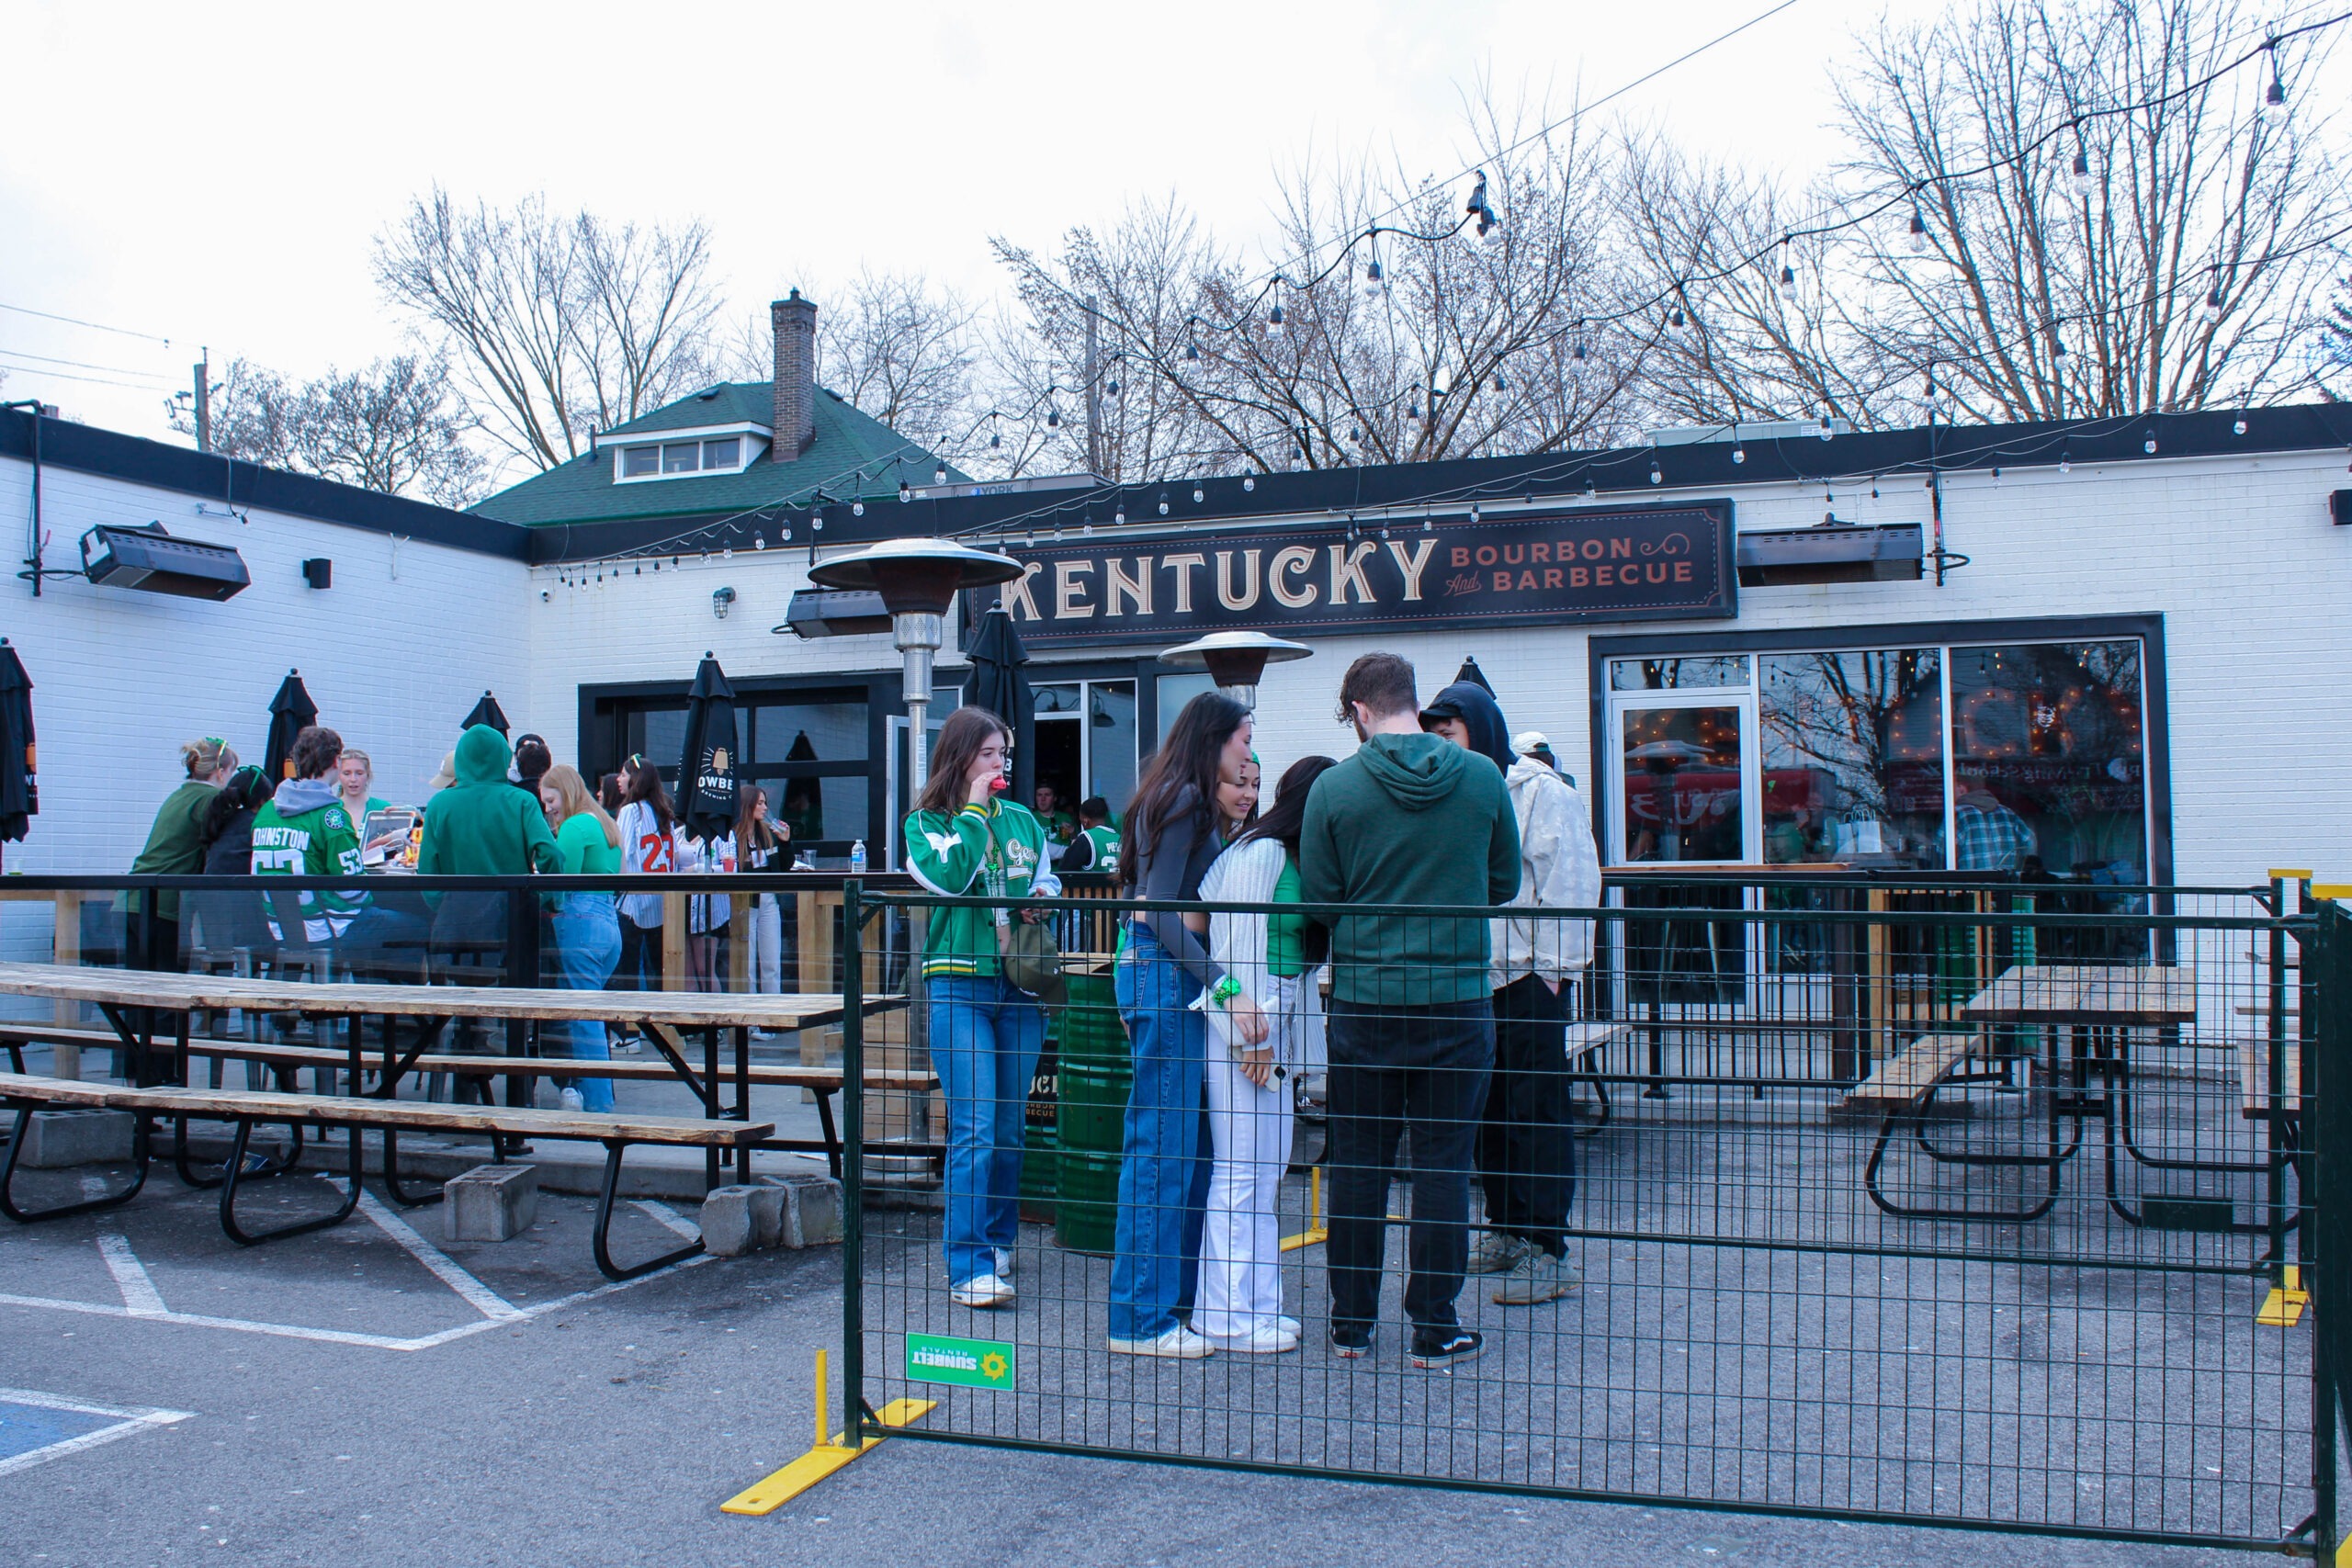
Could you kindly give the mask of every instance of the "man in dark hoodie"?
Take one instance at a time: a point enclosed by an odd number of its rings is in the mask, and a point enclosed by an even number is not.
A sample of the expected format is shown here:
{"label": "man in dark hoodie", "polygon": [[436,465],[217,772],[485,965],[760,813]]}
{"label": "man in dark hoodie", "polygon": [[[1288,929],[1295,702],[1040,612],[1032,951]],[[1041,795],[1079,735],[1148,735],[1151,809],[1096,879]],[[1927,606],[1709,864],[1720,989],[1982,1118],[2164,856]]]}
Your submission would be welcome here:
{"label": "man in dark hoodie", "polygon": [[[1332,998],[1329,1010],[1328,1103],[1331,1197],[1327,1249],[1332,1300],[1331,1345],[1344,1358],[1370,1352],[1383,1265],[1387,1187],[1404,1127],[1411,1125],[1414,1174],[1406,1299],[1414,1366],[1438,1367],[1477,1355],[1482,1337],[1460,1327],[1454,1303],[1466,1277],[1468,1171],[1495,1047],[1487,920],[1388,914],[1331,919]],[[1300,852],[1301,901],[1310,905],[1408,905],[1486,908],[1508,902],[1520,888],[1521,857],[1515,819],[1498,770],[1421,728],[1413,669],[1403,658],[1380,652],[1357,659],[1342,680],[1339,715],[1363,741],[1358,752],[1317,779],[1308,803]]]}
{"label": "man in dark hoodie", "polygon": [[[504,737],[488,725],[474,725],[465,731],[454,753],[455,784],[434,795],[426,805],[417,869],[420,874],[469,875],[519,875],[557,871],[561,860],[539,799],[514,787],[506,776],[512,755]],[[503,942],[506,929],[506,899],[499,894],[459,894],[438,899],[433,934],[436,950],[462,952]]]}

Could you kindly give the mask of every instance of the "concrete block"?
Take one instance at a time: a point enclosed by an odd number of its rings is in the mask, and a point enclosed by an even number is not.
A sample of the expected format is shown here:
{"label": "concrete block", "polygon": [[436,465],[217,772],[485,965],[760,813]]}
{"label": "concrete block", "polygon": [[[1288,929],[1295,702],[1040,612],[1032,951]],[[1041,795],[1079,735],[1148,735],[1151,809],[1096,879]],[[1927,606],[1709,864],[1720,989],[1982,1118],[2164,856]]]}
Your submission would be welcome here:
{"label": "concrete block", "polygon": [[842,1191],[841,1184],[829,1176],[812,1172],[797,1172],[769,1179],[783,1196],[780,1246],[795,1249],[841,1243],[842,1236]]}
{"label": "concrete block", "polygon": [[536,1220],[538,1193],[538,1171],[533,1165],[481,1165],[444,1182],[444,1212],[446,1236],[452,1241],[505,1241],[528,1229]]}
{"label": "concrete block", "polygon": [[130,1158],[135,1120],[132,1112],[100,1109],[71,1109],[35,1111],[28,1120],[19,1166],[36,1168],[55,1168],[89,1164],[126,1162]]}
{"label": "concrete block", "polygon": [[705,1250],[715,1257],[743,1257],[760,1246],[755,1196],[760,1190],[751,1186],[725,1186],[711,1190],[702,1201],[700,1226]]}
{"label": "concrete block", "polygon": [[754,1226],[753,1247],[761,1249],[773,1248],[782,1244],[786,1219],[787,1191],[782,1187],[763,1183],[750,1189],[750,1202]]}

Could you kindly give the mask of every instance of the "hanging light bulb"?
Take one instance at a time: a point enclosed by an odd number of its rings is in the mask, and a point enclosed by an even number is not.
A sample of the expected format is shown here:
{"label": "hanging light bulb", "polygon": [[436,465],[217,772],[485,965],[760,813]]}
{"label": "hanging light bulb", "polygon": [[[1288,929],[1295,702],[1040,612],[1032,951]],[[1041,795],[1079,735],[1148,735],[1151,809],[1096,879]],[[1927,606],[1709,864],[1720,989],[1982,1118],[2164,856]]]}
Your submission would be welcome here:
{"label": "hanging light bulb", "polygon": [[2242,415],[2233,420],[2233,434],[2242,436],[2247,433],[2247,423]]}
{"label": "hanging light bulb", "polygon": [[792,537],[792,528],[787,525],[779,529],[779,543],[789,542]]}
{"label": "hanging light bulb", "polygon": [[996,450],[1001,449],[1001,434],[992,428],[989,444],[990,450]]}
{"label": "hanging light bulb", "polygon": [[1284,327],[1284,316],[1282,303],[1277,299],[1272,307],[1268,316],[1267,328],[1269,333],[1279,334]]}
{"label": "hanging light bulb", "polygon": [[1184,357],[1189,362],[1198,362],[1201,357],[1199,347],[1196,340],[1188,339]]}
{"label": "hanging light bulb", "polygon": [[949,482],[945,465],[943,458],[935,463],[933,477],[933,485],[943,486]]}
{"label": "hanging light bulb", "polygon": [[1170,511],[1170,502],[1168,497],[1164,491],[1159,496],[1157,505],[1158,513],[1162,516],[1166,516]]}
{"label": "hanging light bulb", "polygon": [[1242,487],[1245,492],[1253,492],[1255,488],[1255,479],[1254,475],[1245,475],[1242,481]]}
{"label": "hanging light bulb", "polygon": [[1418,399],[1418,383],[1408,395],[1408,405],[1406,417],[1410,421],[1419,421],[1421,415]]}
{"label": "hanging light bulb", "polygon": [[1927,247],[1928,231],[1923,213],[1915,206],[1911,212],[1908,222],[1908,243],[1913,252],[1924,252]]}
{"label": "hanging light bulb", "polygon": [[1657,462],[1654,460],[1649,468],[1649,482],[1655,486],[1662,483],[1662,471]]}
{"label": "hanging light bulb", "polygon": [[765,541],[763,534],[755,532],[753,544],[755,551],[763,551],[765,547]]}
{"label": "hanging light bulb", "polygon": [[722,558],[726,560],[731,560],[732,557],[732,553],[731,545],[722,549]]}
{"label": "hanging light bulb", "polygon": [[1114,520],[1114,525],[1123,525],[1126,523],[1126,514],[1123,501],[1116,504]]}
{"label": "hanging light bulb", "polygon": [[2059,472],[2063,475],[2071,474],[2071,452],[2063,448],[2058,466]]}
{"label": "hanging light bulb", "polygon": [[1425,514],[1421,531],[1426,534],[1433,532],[1433,518]]}
{"label": "hanging light bulb", "polygon": [[1588,473],[1584,489],[1584,498],[1589,501],[1597,499],[1598,491],[1596,480]]}
{"label": "hanging light bulb", "polygon": [[2051,336],[2051,352],[2053,359],[2064,358],[2068,352],[2063,339],[2053,328]]}
{"label": "hanging light bulb", "polygon": [[901,480],[899,487],[899,499],[903,503],[910,502],[912,496],[911,488],[907,481]]}
{"label": "hanging light bulb", "polygon": [[[865,513],[865,508],[862,500],[857,500],[853,502],[851,509],[853,515],[862,517]],[[812,512],[812,526],[821,527],[821,519],[816,513]]]}
{"label": "hanging light bulb", "polygon": [[1833,435],[1832,422],[1829,414],[1826,410],[1820,415],[1818,431],[1819,440],[1829,441]]}
{"label": "hanging light bulb", "polygon": [[2203,312],[2208,321],[2217,321],[2221,318],[2223,309],[2223,302],[2221,291],[2217,283],[2210,291],[2203,304]]}
{"label": "hanging light bulb", "polygon": [[2143,453],[2154,456],[2158,451],[2158,441],[2152,427],[2145,432],[2143,442]]}
{"label": "hanging light bulb", "polygon": [[1109,379],[1106,386],[1106,394],[1112,398],[1116,399],[1121,395],[1121,382],[1114,373]]}
{"label": "hanging light bulb", "polygon": [[1366,268],[1364,292],[1368,298],[1377,299],[1386,288],[1381,265],[1375,254],[1370,261]]}
{"label": "hanging light bulb", "polygon": [[1746,458],[1744,445],[1736,444],[1732,456],[1732,460],[1735,465],[1744,465]]}
{"label": "hanging light bulb", "polygon": [[1197,482],[1192,491],[1192,501],[1197,504],[1203,502],[1204,499],[1204,491]]}
{"label": "hanging light bulb", "polygon": [[1678,306],[1672,311],[1669,318],[1669,325],[1676,329],[1682,329],[1686,324],[1686,318],[1683,310]]}
{"label": "hanging light bulb", "polygon": [[1793,291],[1796,281],[1796,276],[1792,265],[1784,263],[1781,275],[1781,286],[1784,291]]}
{"label": "hanging light bulb", "polygon": [[2069,176],[2077,191],[2086,193],[2090,189],[2092,179],[2090,164],[2086,148],[2078,145],[2073,158]]}
{"label": "hanging light bulb", "polygon": [[1469,512],[1469,521],[1475,525],[1479,523],[1482,517],[1481,507],[1474,502]]}
{"label": "hanging light bulb", "polygon": [[2278,47],[2276,39],[2267,43],[2273,67],[2273,77],[2266,92],[2263,111],[2273,119],[2283,118],[2287,110],[2287,99],[2278,61]]}
{"label": "hanging light bulb", "polygon": [[1048,429],[1059,428],[1061,423],[1057,408],[1049,403],[1046,423]]}
{"label": "hanging light bulb", "polygon": [[1572,357],[1575,361],[1582,362],[1588,359],[1588,346],[1584,339],[1580,338],[1575,342],[1572,350]]}

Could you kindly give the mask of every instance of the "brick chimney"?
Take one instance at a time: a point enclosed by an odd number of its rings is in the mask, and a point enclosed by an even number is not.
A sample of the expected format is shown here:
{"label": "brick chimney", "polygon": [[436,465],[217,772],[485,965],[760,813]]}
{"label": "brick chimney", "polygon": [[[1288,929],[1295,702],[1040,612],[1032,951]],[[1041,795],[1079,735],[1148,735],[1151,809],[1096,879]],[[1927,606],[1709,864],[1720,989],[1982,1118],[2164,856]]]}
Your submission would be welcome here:
{"label": "brick chimney", "polygon": [[813,438],[816,389],[814,325],[817,307],[801,297],[796,287],[786,299],[771,302],[775,354],[773,461],[792,461],[806,451]]}

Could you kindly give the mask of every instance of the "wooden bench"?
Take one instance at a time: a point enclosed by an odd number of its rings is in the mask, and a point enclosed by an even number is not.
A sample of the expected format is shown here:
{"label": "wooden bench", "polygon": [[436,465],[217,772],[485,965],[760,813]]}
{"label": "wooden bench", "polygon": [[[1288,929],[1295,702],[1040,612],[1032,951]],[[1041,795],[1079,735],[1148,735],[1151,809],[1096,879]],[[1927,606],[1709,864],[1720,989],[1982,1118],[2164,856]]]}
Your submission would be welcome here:
{"label": "wooden bench", "polygon": [[1600,1114],[1589,1127],[1577,1128],[1577,1136],[1594,1136],[1609,1122],[1612,1110],[1600,1057],[1607,1045],[1632,1033],[1631,1025],[1615,1022],[1587,1021],[1567,1023],[1566,1036],[1566,1061],[1570,1080],[1589,1083],[1600,1103]]}
{"label": "wooden bench", "polygon": [[[608,1235],[624,1154],[634,1144],[727,1149],[755,1144],[774,1132],[774,1123],[563,1111],[231,1090],[121,1087],[13,1074],[0,1074],[0,1102],[17,1111],[15,1132],[0,1171],[0,1213],[20,1224],[116,1206],[136,1195],[145,1181],[150,1157],[149,1119],[159,1116],[232,1122],[237,1130],[220,1185],[220,1219],[226,1235],[242,1245],[252,1245],[338,1224],[356,1210],[363,1186],[362,1131],[373,1128],[382,1134],[385,1187],[397,1202],[408,1207],[439,1200],[440,1190],[413,1196],[401,1190],[397,1172],[397,1136],[401,1130],[595,1142],[605,1145],[606,1160],[591,1240],[599,1269],[615,1280],[636,1277],[698,1253],[701,1241],[627,1268],[612,1260]],[[26,1127],[34,1110],[90,1107],[133,1112],[132,1182],[121,1191],[40,1211],[24,1211],[14,1200],[12,1189]],[[236,1197],[247,1177],[246,1152],[256,1122],[347,1130],[349,1153],[345,1200],[334,1213],[257,1232],[242,1225],[235,1213]]]}
{"label": "wooden bench", "polygon": [[1935,1033],[1917,1037],[1901,1052],[1885,1060],[1847,1095],[1843,1108],[1860,1111],[1893,1111],[1915,1104],[1968,1059],[1990,1054],[1990,1043],[1984,1035],[1972,1032],[1960,1034]]}
{"label": "wooden bench", "polygon": [[[2247,1120],[2271,1120],[2274,1116],[2269,1068],[2271,1042],[2266,1038],[2251,1037],[2236,1041],[2242,1092],[2242,1116]],[[2303,1108],[2300,1078],[2302,1055],[2299,1040],[2286,1040],[2280,1065],[2280,1088],[2276,1116],[2288,1119],[2300,1116]]]}
{"label": "wooden bench", "polygon": [[[676,1083],[677,1072],[663,1060],[583,1062],[573,1058],[442,1053],[401,1057],[402,1071],[481,1078],[602,1077],[616,1080]],[[842,1148],[836,1122],[834,1099],[843,1089],[842,1070],[800,1065],[751,1064],[743,1073],[749,1085],[804,1089],[816,1098],[821,1139],[766,1138],[758,1146],[779,1152],[825,1154],[831,1175],[842,1179]],[[320,1076],[318,1093],[330,1095],[333,1076],[348,1072],[352,1055],[344,1048],[191,1037],[185,1047],[189,1057],[249,1061],[291,1072],[310,1069]],[[15,1071],[22,1072],[21,1049],[34,1045],[66,1045],[86,1050],[121,1047],[111,1032],[29,1023],[0,1023],[0,1045],[10,1050]],[[868,1071],[861,1077],[865,1089],[931,1092],[940,1088],[936,1074]],[[932,1154],[937,1145],[893,1144],[883,1151],[895,1154]],[[385,1068],[378,1053],[362,1056],[363,1070],[381,1075]],[[375,1097],[393,1098],[379,1082]],[[182,1155],[182,1179],[191,1179]]]}

